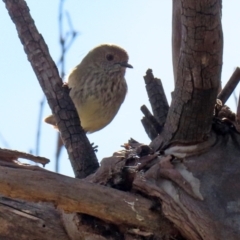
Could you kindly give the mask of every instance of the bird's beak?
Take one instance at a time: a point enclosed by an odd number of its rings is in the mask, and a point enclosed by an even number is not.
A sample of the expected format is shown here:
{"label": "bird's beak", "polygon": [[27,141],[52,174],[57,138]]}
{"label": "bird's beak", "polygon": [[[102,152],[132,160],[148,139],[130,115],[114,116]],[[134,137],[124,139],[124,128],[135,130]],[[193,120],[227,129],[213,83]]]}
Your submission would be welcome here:
{"label": "bird's beak", "polygon": [[123,67],[132,68],[134,67],[126,62],[121,62],[119,64]]}

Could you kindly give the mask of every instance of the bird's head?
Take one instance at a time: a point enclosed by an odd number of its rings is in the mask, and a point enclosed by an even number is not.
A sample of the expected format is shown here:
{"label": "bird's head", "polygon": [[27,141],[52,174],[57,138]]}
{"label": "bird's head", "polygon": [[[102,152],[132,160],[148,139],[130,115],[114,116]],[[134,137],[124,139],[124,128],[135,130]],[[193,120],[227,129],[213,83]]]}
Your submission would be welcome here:
{"label": "bird's head", "polygon": [[85,65],[93,69],[109,72],[120,72],[125,73],[126,68],[133,68],[128,62],[128,55],[126,51],[120,47],[115,45],[105,44],[96,47],[90,51],[82,61]]}

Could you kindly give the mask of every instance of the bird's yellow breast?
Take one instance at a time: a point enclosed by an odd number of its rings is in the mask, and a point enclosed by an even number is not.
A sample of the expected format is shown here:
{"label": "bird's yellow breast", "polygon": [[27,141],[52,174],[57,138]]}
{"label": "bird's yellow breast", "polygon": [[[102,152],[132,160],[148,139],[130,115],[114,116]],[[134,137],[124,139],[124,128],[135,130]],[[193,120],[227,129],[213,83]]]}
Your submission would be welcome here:
{"label": "bird's yellow breast", "polygon": [[75,104],[75,106],[78,106],[77,111],[79,115],[81,123],[82,126],[85,131],[90,133],[93,132],[97,131],[103,128],[110,123],[116,114],[120,107],[121,103],[117,104],[119,105],[114,104],[110,107],[112,108],[107,108],[101,104],[101,102],[93,96],[91,96],[83,103],[79,104]]}

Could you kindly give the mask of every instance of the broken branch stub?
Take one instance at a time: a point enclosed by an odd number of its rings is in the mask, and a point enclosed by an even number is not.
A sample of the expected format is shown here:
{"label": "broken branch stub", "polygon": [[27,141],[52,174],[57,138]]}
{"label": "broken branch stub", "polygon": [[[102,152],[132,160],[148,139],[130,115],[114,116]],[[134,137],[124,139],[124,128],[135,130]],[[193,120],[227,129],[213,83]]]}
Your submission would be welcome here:
{"label": "broken branch stub", "polygon": [[144,78],[146,86],[146,90],[148,95],[151,106],[152,107],[153,115],[157,121],[160,125],[161,126],[163,126],[166,120],[167,115],[169,107],[166,97],[161,80],[157,78],[155,78],[153,74],[151,69],[148,69]]}

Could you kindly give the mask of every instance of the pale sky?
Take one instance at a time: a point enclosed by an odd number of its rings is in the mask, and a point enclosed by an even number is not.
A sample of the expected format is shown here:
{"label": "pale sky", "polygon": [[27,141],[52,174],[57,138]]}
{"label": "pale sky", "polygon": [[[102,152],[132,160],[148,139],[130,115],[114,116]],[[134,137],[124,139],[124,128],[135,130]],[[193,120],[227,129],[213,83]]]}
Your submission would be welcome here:
{"label": "pale sky", "polygon": [[[128,85],[128,93],[126,99],[117,115],[110,125],[98,132],[88,135],[90,140],[100,147],[97,156],[100,161],[103,157],[111,156],[113,152],[121,149],[121,145],[131,137],[146,144],[150,142],[140,122],[142,115],[140,108],[144,103],[150,108],[144,82],[143,76],[148,68],[152,68],[155,76],[161,78],[169,101],[171,91],[173,91],[173,81],[171,51],[171,0],[87,0],[65,0],[65,8],[70,14],[74,28],[80,33],[66,56],[66,68],[67,72],[77,64],[95,46],[104,43],[114,43],[127,50],[130,58],[129,63],[133,65],[134,69],[127,69],[126,78]],[[1,110],[0,127],[0,147],[15,149],[21,151],[35,151],[36,134],[40,103],[43,97],[42,91],[20,43],[15,28],[6,10],[3,2],[0,3],[1,28],[0,47],[1,52],[0,59],[1,66],[0,77],[1,85],[0,106]],[[240,17],[239,13],[240,2],[236,0],[223,0],[223,9],[224,52],[222,78],[223,86],[229,78],[235,67],[239,66],[240,48],[240,36],[239,31]],[[43,36],[49,48],[52,57],[56,63],[60,55],[60,49],[58,35],[58,0],[27,0],[30,11],[39,31]],[[56,141],[56,133],[50,126],[43,123],[41,136],[40,155],[49,158],[52,162],[45,167],[50,170],[54,170],[54,157]],[[70,164],[65,149],[61,155],[60,172],[67,175],[73,176]],[[46,103],[44,109],[44,117],[52,112]],[[232,110],[236,109],[234,100],[232,97],[228,103]]]}

